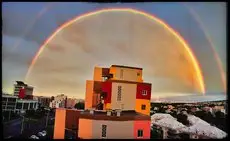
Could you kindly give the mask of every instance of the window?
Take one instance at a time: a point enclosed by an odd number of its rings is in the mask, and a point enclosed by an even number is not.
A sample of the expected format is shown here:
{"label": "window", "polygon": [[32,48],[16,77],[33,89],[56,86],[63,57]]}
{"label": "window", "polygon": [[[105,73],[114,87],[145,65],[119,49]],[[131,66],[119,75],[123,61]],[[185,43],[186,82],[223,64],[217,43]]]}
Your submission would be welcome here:
{"label": "window", "polygon": [[138,137],[143,137],[143,130],[140,130],[139,128],[138,133]]}
{"label": "window", "polygon": [[120,74],[120,78],[123,79],[123,69],[121,69]]}
{"label": "window", "polygon": [[106,133],[107,125],[102,125],[102,137],[106,137]]}
{"label": "window", "polygon": [[146,109],[146,105],[141,105],[141,109],[144,110]]}
{"label": "window", "polygon": [[140,73],[138,71],[137,76],[140,76]]}
{"label": "window", "polygon": [[141,92],[143,96],[146,96],[147,94],[147,90],[142,90]]}
{"label": "window", "polygon": [[117,100],[117,101],[121,101],[121,92],[122,88],[123,87],[119,86],[118,87]]}

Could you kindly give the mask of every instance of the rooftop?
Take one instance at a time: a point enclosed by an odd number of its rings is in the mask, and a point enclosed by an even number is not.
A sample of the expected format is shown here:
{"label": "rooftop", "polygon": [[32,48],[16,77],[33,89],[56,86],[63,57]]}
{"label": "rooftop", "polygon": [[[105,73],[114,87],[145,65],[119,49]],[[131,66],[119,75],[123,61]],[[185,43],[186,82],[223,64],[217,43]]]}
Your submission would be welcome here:
{"label": "rooftop", "polygon": [[116,113],[111,113],[111,116],[108,116],[107,113],[109,111],[98,110],[94,110],[94,112],[92,115],[89,110],[84,110],[86,111],[81,112],[81,114],[80,118],[86,119],[101,120],[107,120],[118,121],[122,121],[139,120],[150,120],[150,116],[149,116],[135,112],[136,111],[121,111],[120,116],[117,116]]}
{"label": "rooftop", "polygon": [[119,65],[113,65],[110,67],[118,67],[123,68],[136,69],[142,70],[142,68],[134,67],[127,66]]}

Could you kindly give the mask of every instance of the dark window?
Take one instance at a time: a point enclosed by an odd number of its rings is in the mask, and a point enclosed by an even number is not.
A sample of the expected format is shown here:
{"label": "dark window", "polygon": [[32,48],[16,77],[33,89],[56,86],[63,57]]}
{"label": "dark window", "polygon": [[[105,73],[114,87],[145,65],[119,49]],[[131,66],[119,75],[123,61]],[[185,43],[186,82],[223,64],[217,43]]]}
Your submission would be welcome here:
{"label": "dark window", "polygon": [[120,77],[122,80],[123,76],[123,69],[121,69],[120,73]]}
{"label": "dark window", "polygon": [[138,71],[137,76],[140,76],[140,73]]}
{"label": "dark window", "polygon": [[24,103],[23,109],[28,109],[29,103]]}
{"label": "dark window", "polygon": [[33,107],[33,103],[30,103],[29,109],[32,109]]}
{"label": "dark window", "polygon": [[8,102],[7,105],[14,106],[15,106],[16,103],[14,102]]}
{"label": "dark window", "polygon": [[106,137],[106,135],[107,125],[102,125],[102,137]]}
{"label": "dark window", "polygon": [[16,98],[8,98],[8,101],[12,102],[16,102]]}
{"label": "dark window", "polygon": [[143,130],[140,130],[139,128],[138,133],[138,137],[143,137]]}
{"label": "dark window", "polygon": [[117,97],[117,101],[121,101],[121,93],[122,87],[120,86],[118,86],[118,92]]}
{"label": "dark window", "polygon": [[7,101],[7,98],[3,97],[2,100],[3,101]]}
{"label": "dark window", "polygon": [[141,105],[141,109],[144,110],[146,109],[146,105]]}
{"label": "dark window", "polygon": [[22,103],[17,103],[16,108],[17,109],[21,109],[22,107]]}

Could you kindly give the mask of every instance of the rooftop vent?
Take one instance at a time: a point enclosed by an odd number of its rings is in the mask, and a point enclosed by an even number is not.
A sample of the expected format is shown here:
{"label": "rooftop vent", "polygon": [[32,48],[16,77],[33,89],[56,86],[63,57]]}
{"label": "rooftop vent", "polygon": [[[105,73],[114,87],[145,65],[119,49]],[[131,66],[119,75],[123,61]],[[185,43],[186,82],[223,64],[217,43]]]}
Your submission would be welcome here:
{"label": "rooftop vent", "polygon": [[120,117],[122,110],[116,110],[116,114],[119,118]]}
{"label": "rooftop vent", "polygon": [[111,111],[109,111],[111,110],[107,111],[107,116],[111,116]]}
{"label": "rooftop vent", "polygon": [[90,109],[90,114],[94,114],[94,110],[92,109]]}

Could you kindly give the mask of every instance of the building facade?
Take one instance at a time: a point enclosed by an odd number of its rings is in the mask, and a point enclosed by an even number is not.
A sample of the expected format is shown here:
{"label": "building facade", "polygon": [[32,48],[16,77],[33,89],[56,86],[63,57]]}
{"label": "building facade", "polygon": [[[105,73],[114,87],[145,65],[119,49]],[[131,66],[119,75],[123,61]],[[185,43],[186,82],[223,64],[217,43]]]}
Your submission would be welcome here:
{"label": "building facade", "polygon": [[94,72],[94,80],[89,80],[86,82],[86,86],[85,109],[91,109],[91,108],[103,110],[115,109],[130,110],[134,110],[143,114],[150,115],[150,110],[151,88],[151,83],[144,83],[142,77],[142,68],[138,68],[123,66],[113,65],[109,68],[101,68],[95,67]]}
{"label": "building facade", "polygon": [[22,99],[33,99],[33,88],[32,86],[28,86],[28,85],[21,81],[16,81],[16,84],[14,84],[14,96],[16,96]]}
{"label": "building facade", "polygon": [[39,101],[37,102],[43,107],[49,107],[49,105],[50,107],[51,97],[40,96],[37,96],[33,98]]}
{"label": "building facade", "polygon": [[59,95],[58,94],[55,98],[54,96],[54,100],[51,101],[49,106],[51,107],[49,108],[66,108],[67,100],[67,96],[66,96],[63,94]]}
{"label": "building facade", "polygon": [[26,112],[24,111],[32,109],[36,110],[38,107],[38,101],[36,100],[24,99],[22,100],[17,97],[18,96],[8,95],[2,95],[2,111],[11,111],[19,113],[20,112]]}

